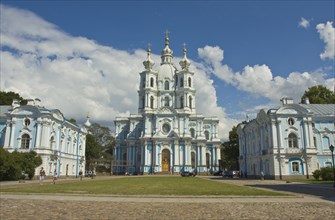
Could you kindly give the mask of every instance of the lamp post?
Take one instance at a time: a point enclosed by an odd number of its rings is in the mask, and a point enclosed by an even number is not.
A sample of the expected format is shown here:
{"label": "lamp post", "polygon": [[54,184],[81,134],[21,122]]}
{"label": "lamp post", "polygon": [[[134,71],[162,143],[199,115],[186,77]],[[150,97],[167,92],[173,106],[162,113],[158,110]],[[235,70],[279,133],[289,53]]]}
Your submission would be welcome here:
{"label": "lamp post", "polygon": [[332,158],[332,165],[333,173],[334,185],[333,185],[335,188],[335,173],[334,158],[334,153],[333,155],[334,150],[334,146],[332,144],[329,148],[331,152]]}

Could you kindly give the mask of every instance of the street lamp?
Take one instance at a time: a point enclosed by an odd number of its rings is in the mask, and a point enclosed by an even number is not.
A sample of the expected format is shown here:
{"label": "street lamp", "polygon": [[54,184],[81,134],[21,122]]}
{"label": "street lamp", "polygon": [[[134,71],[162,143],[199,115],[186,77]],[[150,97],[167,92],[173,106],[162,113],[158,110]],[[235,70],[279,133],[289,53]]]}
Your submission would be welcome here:
{"label": "street lamp", "polygon": [[335,188],[335,173],[334,158],[334,153],[333,155],[334,150],[334,146],[332,144],[329,148],[331,152],[332,158],[332,165],[333,173],[334,185],[333,185]]}

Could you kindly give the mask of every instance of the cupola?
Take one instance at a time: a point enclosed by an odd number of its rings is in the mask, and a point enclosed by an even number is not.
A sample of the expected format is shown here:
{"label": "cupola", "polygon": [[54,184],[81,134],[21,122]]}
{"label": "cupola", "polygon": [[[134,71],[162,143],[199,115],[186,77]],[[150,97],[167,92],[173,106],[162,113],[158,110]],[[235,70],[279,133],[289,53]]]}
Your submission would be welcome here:
{"label": "cupola", "polygon": [[143,63],[144,66],[146,70],[151,70],[155,63],[154,62],[151,58],[150,56],[151,52],[150,46],[149,48],[148,46],[147,53],[147,58]]}
{"label": "cupola", "polygon": [[161,65],[164,64],[171,64],[172,62],[173,52],[169,47],[169,40],[168,33],[170,32],[166,31],[165,43],[165,47],[162,51],[161,56]]}
{"label": "cupola", "polygon": [[191,63],[188,59],[186,55],[186,51],[187,52],[185,44],[184,45],[183,51],[184,55],[183,59],[179,62],[179,63],[182,69],[183,69],[187,70]]}

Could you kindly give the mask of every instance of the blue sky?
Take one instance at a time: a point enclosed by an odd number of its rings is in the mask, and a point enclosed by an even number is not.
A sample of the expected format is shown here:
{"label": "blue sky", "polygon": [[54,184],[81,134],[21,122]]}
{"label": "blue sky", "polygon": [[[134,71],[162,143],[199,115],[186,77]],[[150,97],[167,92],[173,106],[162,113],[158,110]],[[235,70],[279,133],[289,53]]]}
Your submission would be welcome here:
{"label": "blue sky", "polygon": [[[291,96],[298,102],[303,93],[308,87],[319,84],[334,89],[334,1],[52,1],[2,1],[1,16],[1,59],[8,61],[1,66],[1,90],[14,90],[26,98],[38,97],[51,107],[60,109],[67,116],[83,119],[88,111],[93,120],[111,125],[114,116],[137,112],[137,95],[138,73],[143,70],[142,61],[146,58],[145,51],[149,42],[156,59],[156,69],[159,65],[159,55],[164,45],[164,32],[169,29],[170,47],[174,52],[174,61],[177,66],[182,54],[183,42],[187,45],[187,55],[199,76],[198,85],[198,113],[218,115],[222,123],[222,136],[226,137],[231,127],[245,118],[246,113],[252,118],[262,108],[276,107],[280,105],[280,96]],[[118,89],[111,90],[115,82],[119,84],[128,74],[135,77]],[[101,83],[89,72],[103,72],[107,77]],[[23,74],[30,79],[35,79],[29,86],[20,81]],[[86,103],[86,108],[73,108],[74,100]],[[26,36],[37,36],[43,44],[36,45],[36,40]],[[98,55],[91,51],[107,52],[106,56]],[[95,91],[94,86],[100,87],[98,94],[92,95]],[[62,56],[68,57],[73,54],[73,59],[62,60]],[[65,91],[73,96],[65,96],[59,90]],[[52,56],[56,57],[56,62],[49,62]],[[91,84],[80,81],[87,79]],[[13,73],[15,68],[21,73]],[[110,61],[104,59],[111,55]],[[206,96],[212,96],[207,101]],[[88,70],[84,71],[87,64]],[[76,82],[72,84],[67,81]]]}

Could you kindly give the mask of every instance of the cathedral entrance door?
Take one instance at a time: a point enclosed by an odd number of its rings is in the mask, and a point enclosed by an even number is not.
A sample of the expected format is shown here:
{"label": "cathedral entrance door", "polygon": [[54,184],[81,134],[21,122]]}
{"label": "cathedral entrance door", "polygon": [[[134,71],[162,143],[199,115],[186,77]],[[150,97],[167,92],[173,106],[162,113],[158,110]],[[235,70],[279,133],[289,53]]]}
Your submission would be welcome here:
{"label": "cathedral entrance door", "polygon": [[168,149],[164,149],[162,152],[162,172],[169,172],[170,170],[170,151]]}

